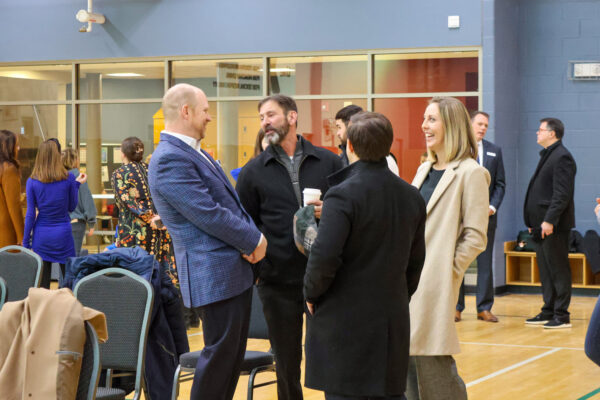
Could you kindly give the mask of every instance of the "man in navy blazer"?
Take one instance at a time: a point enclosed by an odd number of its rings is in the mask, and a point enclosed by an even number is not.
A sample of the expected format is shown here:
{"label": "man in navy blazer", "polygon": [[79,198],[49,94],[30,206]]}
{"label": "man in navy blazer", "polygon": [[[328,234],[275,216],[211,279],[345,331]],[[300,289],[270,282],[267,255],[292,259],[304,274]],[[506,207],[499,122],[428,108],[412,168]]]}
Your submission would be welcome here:
{"label": "man in navy blazer", "polygon": [[183,300],[186,307],[195,308],[203,323],[204,348],[196,368],[191,394],[191,399],[232,399],[238,380],[241,363],[245,354],[252,294],[253,274],[250,263],[256,263],[265,256],[267,242],[243,207],[236,192],[219,165],[200,146],[207,123],[211,121],[208,102],[202,90],[188,84],[178,84],[167,91],[163,99],[165,129],[161,134],[160,142],[152,157],[149,168],[149,185],[156,208],[172,237]]}
{"label": "man in navy blazer", "polygon": [[[484,139],[489,123],[489,114],[482,111],[476,111],[471,114],[472,127],[478,142],[478,163],[487,169],[490,175],[489,198],[489,218],[487,234],[487,247],[477,258],[477,290],[476,297],[477,319],[489,322],[498,322],[498,318],[491,312],[494,299],[493,276],[493,252],[495,232],[497,225],[497,212],[503,199],[505,191],[505,174],[502,157],[502,153],[500,147]],[[456,308],[455,322],[461,321],[461,312],[465,309],[464,292],[464,281],[463,279]]]}

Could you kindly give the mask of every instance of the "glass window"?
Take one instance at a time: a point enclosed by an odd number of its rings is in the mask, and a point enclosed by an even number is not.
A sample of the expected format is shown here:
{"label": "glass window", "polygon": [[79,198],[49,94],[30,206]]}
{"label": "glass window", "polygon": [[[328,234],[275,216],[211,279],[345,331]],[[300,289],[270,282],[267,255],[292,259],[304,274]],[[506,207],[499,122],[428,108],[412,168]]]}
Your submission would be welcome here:
{"label": "glass window", "polygon": [[45,140],[52,138],[57,138],[63,147],[70,146],[73,142],[71,123],[71,106],[61,105],[30,105],[26,106],[0,106],[0,129],[7,129],[17,134],[19,138],[19,149],[18,160],[21,166],[21,176],[23,188],[31,173],[39,145]]}
{"label": "glass window", "polygon": [[126,138],[132,136],[138,137],[144,144],[144,156],[146,157],[154,151],[155,145],[158,141],[158,134],[155,140],[155,124],[160,131],[164,125],[164,120],[160,111],[161,103],[148,103],[146,104],[88,104],[80,106],[80,117],[79,121],[80,133],[80,160],[82,168],[88,175],[88,183],[93,194],[101,193],[105,189],[107,193],[112,193],[110,181],[113,171],[122,164],[120,149],[121,142]]}
{"label": "glass window", "polygon": [[366,110],[367,106],[367,99],[338,99],[334,100],[297,100],[298,112],[298,133],[315,145],[326,148],[337,154],[339,153],[338,147],[340,143],[336,135],[335,116],[340,109],[351,104],[357,105]]}
{"label": "glass window", "polygon": [[460,52],[418,53],[375,55],[374,84],[375,93],[417,93],[478,91],[478,55],[476,51]]}
{"label": "glass window", "polygon": [[262,71],[263,73],[263,63],[262,59],[238,59],[234,60],[223,60],[219,61],[211,60],[175,61],[172,64],[173,78],[174,84],[183,83],[187,83],[193,85],[202,89],[208,97],[253,96],[262,96],[263,84]]}
{"label": "glass window", "polygon": [[69,100],[71,96],[71,87],[72,69],[71,65],[39,65],[35,66],[0,67],[0,102],[5,101],[62,101]]}
{"label": "glass window", "polygon": [[355,94],[367,93],[367,55],[352,55],[349,56],[288,57],[270,59],[270,94],[280,93],[292,96],[297,95]]}
{"label": "glass window", "polygon": [[[430,98],[397,98],[393,99],[375,99],[374,106],[375,111],[383,114],[391,121],[394,132],[394,138],[391,150],[397,161],[400,176],[408,182],[412,182],[416,172],[421,162],[421,157],[426,150],[425,140],[421,129],[424,111],[428,104]],[[471,97],[456,97],[466,105],[468,111],[477,110],[478,97],[475,96]]]}
{"label": "glass window", "polygon": [[142,62],[140,63],[113,63],[91,64],[81,64],[80,68],[79,91],[79,98],[84,100],[109,99],[163,98],[164,90],[164,62]]}
{"label": "glass window", "polygon": [[212,121],[208,124],[205,138],[202,142],[202,148],[208,152],[221,164],[229,179],[233,182],[231,170],[244,166],[254,155],[255,140],[260,127],[260,122],[257,109],[258,101],[223,101],[210,103],[210,110]]}

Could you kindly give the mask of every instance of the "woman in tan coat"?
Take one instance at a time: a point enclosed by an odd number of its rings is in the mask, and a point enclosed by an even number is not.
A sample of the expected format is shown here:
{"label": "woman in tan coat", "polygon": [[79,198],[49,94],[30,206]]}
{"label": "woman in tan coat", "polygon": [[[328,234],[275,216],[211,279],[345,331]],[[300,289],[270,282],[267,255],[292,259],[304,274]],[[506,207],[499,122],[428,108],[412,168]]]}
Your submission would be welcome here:
{"label": "woman in tan coat", "polygon": [[427,204],[426,241],[426,257],[418,287],[410,302],[411,337],[407,395],[408,399],[435,400],[443,399],[460,400],[467,398],[466,387],[459,375],[452,355],[461,352],[454,322],[454,311],[464,273],[470,264],[486,247],[488,218],[488,187],[490,179],[488,172],[477,163],[477,146],[467,111],[461,102],[451,97],[437,97],[432,99],[425,111],[422,127],[427,145],[428,160],[420,166],[412,183],[419,189]]}
{"label": "woman in tan coat", "polygon": [[0,248],[10,245],[20,245],[23,239],[24,225],[21,203],[21,184],[19,166],[17,160],[18,148],[18,138],[13,132],[6,130],[0,130]]}

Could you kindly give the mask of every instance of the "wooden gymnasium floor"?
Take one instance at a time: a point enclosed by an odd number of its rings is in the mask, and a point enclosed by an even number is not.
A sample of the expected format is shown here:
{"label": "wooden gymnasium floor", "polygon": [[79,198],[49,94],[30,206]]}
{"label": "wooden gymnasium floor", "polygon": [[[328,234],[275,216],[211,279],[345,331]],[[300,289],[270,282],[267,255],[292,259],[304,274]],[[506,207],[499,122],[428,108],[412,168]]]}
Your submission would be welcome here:
{"label": "wooden gymnasium floor", "polygon": [[[457,324],[462,353],[455,357],[460,375],[467,385],[469,400],[522,400],[572,399],[577,400],[600,399],[600,368],[587,359],[583,350],[586,330],[596,299],[592,297],[573,297],[570,309],[573,327],[568,329],[550,330],[525,325],[523,320],[538,313],[542,301],[540,295],[508,295],[495,298],[494,312],[501,321],[496,324],[476,321],[474,296],[466,296],[467,307],[463,315],[463,320]],[[277,399],[275,385],[255,389],[255,400]],[[188,332],[192,350],[202,349],[202,329],[193,329]],[[247,389],[247,377],[241,376],[234,399],[239,400],[246,399]],[[248,350],[266,350],[270,347],[267,341],[249,340]],[[323,393],[304,388],[305,400],[324,400]],[[191,381],[182,384],[179,399],[189,399]],[[273,379],[274,373],[259,374],[258,382]]]}

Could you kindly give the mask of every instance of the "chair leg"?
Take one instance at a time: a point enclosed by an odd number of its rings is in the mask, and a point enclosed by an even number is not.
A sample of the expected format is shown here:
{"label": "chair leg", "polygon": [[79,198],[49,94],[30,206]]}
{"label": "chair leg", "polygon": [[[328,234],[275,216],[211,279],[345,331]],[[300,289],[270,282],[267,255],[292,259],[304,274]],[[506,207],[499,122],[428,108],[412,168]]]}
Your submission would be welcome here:
{"label": "chair leg", "polygon": [[253,393],[255,377],[258,371],[258,368],[254,368],[251,372],[249,376],[248,384],[248,388],[247,399],[249,400],[253,400]]}
{"label": "chair leg", "polygon": [[179,380],[181,371],[180,369],[180,365],[178,365],[174,374],[174,375],[171,400],[177,400],[177,399],[179,392]]}

